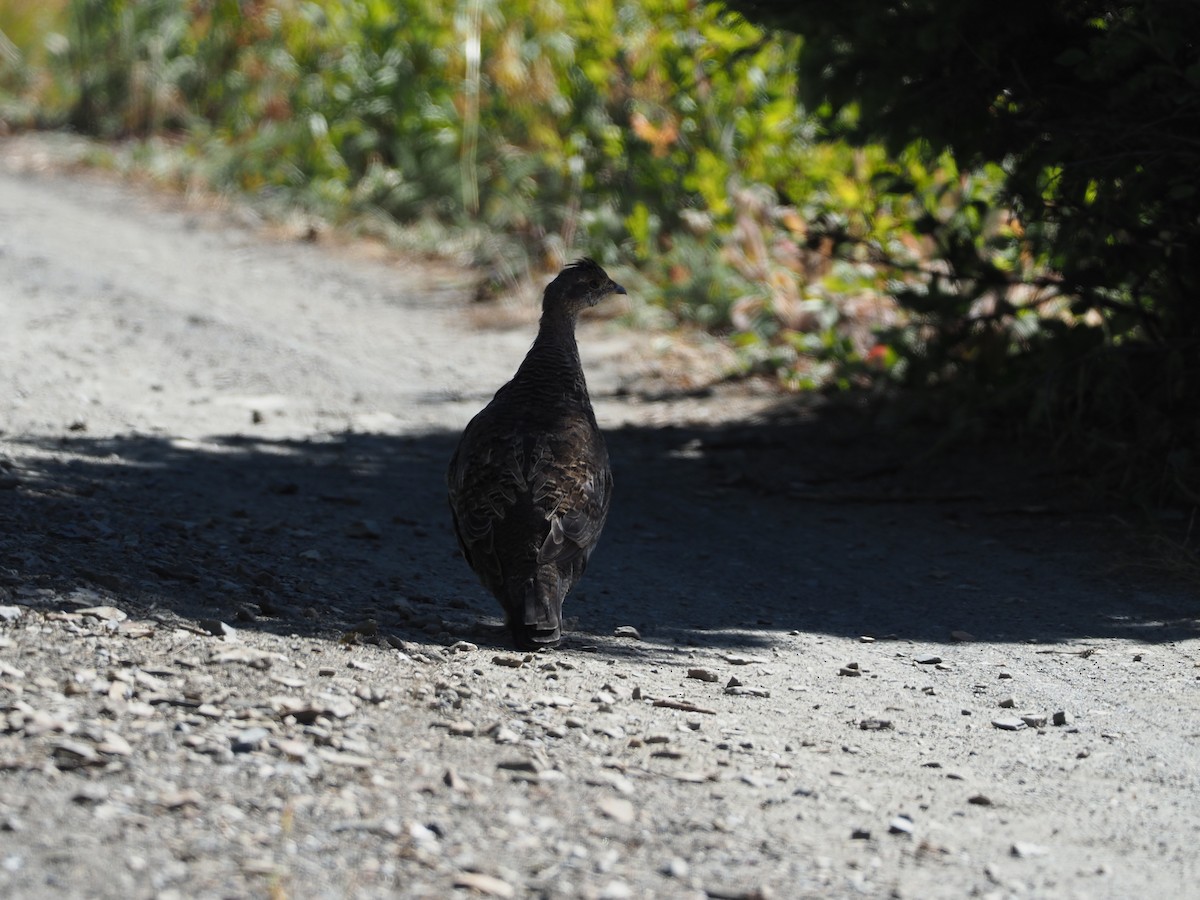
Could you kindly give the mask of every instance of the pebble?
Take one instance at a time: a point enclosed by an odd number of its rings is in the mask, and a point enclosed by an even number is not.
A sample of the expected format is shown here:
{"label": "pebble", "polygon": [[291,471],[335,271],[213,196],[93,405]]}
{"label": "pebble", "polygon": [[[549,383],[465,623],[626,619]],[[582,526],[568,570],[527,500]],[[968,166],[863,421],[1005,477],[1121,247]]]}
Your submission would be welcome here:
{"label": "pebble", "polygon": [[500,760],[496,765],[498,769],[508,771],[535,774],[539,771],[539,767],[534,760],[526,758],[519,759]]}
{"label": "pebble", "polygon": [[481,873],[473,872],[460,872],[454,877],[453,886],[459,888],[464,888],[468,890],[489,896],[505,898],[510,898],[516,896],[516,891],[512,885],[502,879]]}
{"label": "pebble", "polygon": [[14,622],[22,616],[22,608],[14,605],[0,605],[0,620],[11,623]]}
{"label": "pebble", "polygon": [[993,805],[993,801],[985,795],[981,794],[976,794],[971,796],[967,799],[967,803],[972,805],[987,806]]}
{"label": "pebble", "polygon": [[199,627],[210,634],[220,637],[235,637],[237,633],[235,628],[224,622],[216,619],[203,619],[196,622]]}
{"label": "pebble", "polygon": [[893,818],[889,824],[889,833],[896,834],[912,834],[914,830],[914,824],[911,818],[906,815],[902,814]]}
{"label": "pebble", "polygon": [[366,519],[353,521],[346,527],[346,535],[351,538],[374,540],[379,540],[382,536],[382,532],[377,524],[374,520]]}
{"label": "pebble", "polygon": [[1046,855],[1049,851],[1042,846],[1027,842],[1014,842],[1010,849],[1011,855],[1018,858],[1027,859]]}
{"label": "pebble", "polygon": [[839,669],[839,676],[855,677],[862,676],[862,671],[858,662],[850,662]]}
{"label": "pebble", "polygon": [[631,801],[620,797],[603,797],[596,806],[602,815],[621,824],[631,824],[635,818],[635,809]]}
{"label": "pebble", "polygon": [[769,690],[765,688],[748,686],[744,686],[739,683],[725,687],[724,693],[731,695],[760,697],[761,698],[768,698],[771,696]]}
{"label": "pebble", "polygon": [[1057,711],[1053,713],[1051,721],[1056,726],[1067,726],[1072,724],[1074,720],[1072,715],[1064,711]]}
{"label": "pebble", "polygon": [[992,720],[992,725],[997,728],[1002,730],[1015,731],[1026,728],[1026,722],[1018,717],[1002,717]]}
{"label": "pebble", "polygon": [[203,797],[196,789],[170,789],[160,795],[157,803],[167,810],[177,810],[189,806],[197,807],[201,805]]}
{"label": "pebble", "polygon": [[998,707],[1002,708],[1011,709],[1016,707],[1016,701],[1014,697],[1010,695],[1005,697],[998,701]]}
{"label": "pebble", "polygon": [[894,726],[891,720],[876,718],[867,718],[860,721],[859,728],[865,731],[879,731],[892,730]]}
{"label": "pebble", "polygon": [[1025,714],[1021,716],[1022,721],[1028,726],[1032,728],[1041,728],[1047,725],[1049,718],[1045,713],[1039,713],[1035,714]]}
{"label": "pebble", "polygon": [[128,615],[124,611],[112,606],[93,606],[78,609],[75,611],[78,615],[107,621],[120,622],[128,618]]}
{"label": "pebble", "polygon": [[689,872],[689,867],[687,863],[683,858],[675,857],[665,863],[659,870],[664,876],[679,879],[686,878]]}
{"label": "pebble", "polygon": [[614,630],[614,636],[618,637],[635,639],[636,640],[641,640],[641,635],[639,631],[635,626],[628,625],[617,626]]}
{"label": "pebble", "polygon": [[942,657],[933,654],[921,655],[923,656],[914,657],[915,662],[922,665],[936,665],[942,663]]}
{"label": "pebble", "polygon": [[52,754],[56,765],[59,769],[80,767],[99,764],[103,762],[98,753],[89,745],[79,741],[69,740],[63,740],[58,742],[52,747]]}
{"label": "pebble", "polygon": [[710,682],[717,682],[720,676],[714,671],[704,668],[689,668],[687,672],[687,678]]}
{"label": "pebble", "polygon": [[281,739],[274,743],[275,748],[282,754],[290,758],[299,760],[305,758],[309,751],[309,747],[304,741],[295,739]]}
{"label": "pebble", "polygon": [[112,731],[109,731],[104,734],[103,740],[96,747],[97,751],[112,756],[129,756],[133,754],[133,749],[130,743],[122,736]]}
{"label": "pebble", "polygon": [[633,891],[625,882],[618,880],[613,880],[606,884],[601,890],[598,896],[600,900],[626,900],[633,897]]}
{"label": "pebble", "polygon": [[500,726],[491,732],[494,742],[498,744],[514,744],[520,742],[520,736],[514,731],[504,726]]}
{"label": "pebble", "polygon": [[243,730],[231,739],[231,747],[234,753],[247,753],[260,749],[265,740],[270,736],[270,732],[266,727],[254,726]]}

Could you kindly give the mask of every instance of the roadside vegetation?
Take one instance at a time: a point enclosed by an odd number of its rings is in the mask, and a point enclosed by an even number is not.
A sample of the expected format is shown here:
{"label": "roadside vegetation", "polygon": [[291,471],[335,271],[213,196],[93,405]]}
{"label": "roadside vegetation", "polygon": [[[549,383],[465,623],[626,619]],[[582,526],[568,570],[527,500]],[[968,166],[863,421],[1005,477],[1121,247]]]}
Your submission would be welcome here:
{"label": "roadside vegetation", "polygon": [[908,389],[922,411],[967,433],[993,427],[1036,432],[1109,484],[1149,506],[1200,501],[1200,305],[1200,194],[1194,186],[1200,128],[1199,12],[1184,2],[1051,3],[979,14],[937,1],[892,21],[872,4],[745,3],[744,15],[694,0],[466,0],[444,5],[408,0],[10,0],[0,8],[0,118],[7,128],[63,128],[125,143],[146,168],[166,178],[296,204],[334,222],[385,232],[398,226],[422,249],[465,257],[499,284],[586,254],[604,263],[647,304],[638,313],[656,325],[701,327],[736,347],[742,373],[767,373],[791,389]]}

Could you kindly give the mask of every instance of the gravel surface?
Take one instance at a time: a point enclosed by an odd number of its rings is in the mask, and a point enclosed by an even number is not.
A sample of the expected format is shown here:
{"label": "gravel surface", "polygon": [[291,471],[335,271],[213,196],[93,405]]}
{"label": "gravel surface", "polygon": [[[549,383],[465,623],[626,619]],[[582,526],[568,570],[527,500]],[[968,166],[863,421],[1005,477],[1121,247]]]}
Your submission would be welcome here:
{"label": "gravel surface", "polygon": [[697,391],[652,337],[592,319],[579,332],[586,369],[614,461],[616,492],[608,527],[582,586],[566,601],[571,630],[559,651],[530,656],[510,649],[496,608],[456,553],[442,477],[459,430],[515,368],[532,338],[532,307],[517,303],[508,327],[477,327],[468,272],[326,239],[311,243],[267,230],[250,215],[40,166],[35,144],[0,142],[0,895],[15,897],[1065,897],[1196,896],[1200,834],[1200,604],[1188,588],[1129,565],[1111,516],[1068,495],[1039,463],[986,450],[929,459],[920,436],[890,432],[849,414],[813,415],[744,384]]}

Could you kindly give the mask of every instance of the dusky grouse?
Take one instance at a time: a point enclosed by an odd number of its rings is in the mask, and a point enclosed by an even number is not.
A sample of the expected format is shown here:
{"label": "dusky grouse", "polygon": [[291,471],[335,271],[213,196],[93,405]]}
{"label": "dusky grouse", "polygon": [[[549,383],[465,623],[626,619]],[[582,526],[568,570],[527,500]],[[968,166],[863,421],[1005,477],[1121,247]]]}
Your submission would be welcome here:
{"label": "dusky grouse", "polygon": [[562,601],[583,574],[607,517],[613,484],[606,445],[593,413],[576,342],[575,327],[578,314],[610,294],[626,292],[596,262],[584,258],[566,266],[545,289],[538,335],[515,375],[467,425],[447,471],[449,500],[459,545],[472,569],[503,606],[514,641],[521,650],[556,646],[562,636]]}

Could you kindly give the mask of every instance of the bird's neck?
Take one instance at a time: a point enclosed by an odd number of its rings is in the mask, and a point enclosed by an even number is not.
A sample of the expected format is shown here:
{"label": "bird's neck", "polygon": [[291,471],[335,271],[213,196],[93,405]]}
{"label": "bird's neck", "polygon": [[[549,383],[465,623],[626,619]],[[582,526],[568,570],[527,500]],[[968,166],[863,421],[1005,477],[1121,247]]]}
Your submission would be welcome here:
{"label": "bird's neck", "polygon": [[545,311],[542,316],[536,338],[521,367],[529,375],[534,370],[545,373],[543,377],[550,378],[561,385],[562,375],[569,375],[571,381],[578,381],[582,384],[582,369],[575,333],[576,315],[568,311],[557,309]]}
{"label": "bird's neck", "polygon": [[572,311],[558,307],[552,309],[544,310],[539,325],[539,329],[533,347],[538,349],[567,351],[572,358],[579,358],[575,333],[577,315]]}

